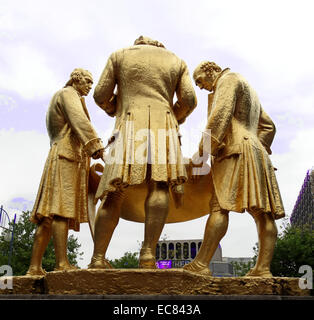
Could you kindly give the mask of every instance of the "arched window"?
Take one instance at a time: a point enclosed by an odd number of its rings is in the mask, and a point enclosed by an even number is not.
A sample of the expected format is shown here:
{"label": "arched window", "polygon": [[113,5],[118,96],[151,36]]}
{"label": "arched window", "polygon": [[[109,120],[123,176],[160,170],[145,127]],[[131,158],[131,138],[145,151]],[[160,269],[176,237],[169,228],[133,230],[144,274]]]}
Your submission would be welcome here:
{"label": "arched window", "polygon": [[193,260],[195,258],[196,254],[196,243],[194,242],[192,242],[190,248],[190,256]]}
{"label": "arched window", "polygon": [[183,257],[184,259],[188,259],[189,257],[189,244],[186,242],[184,242],[183,245]]}
{"label": "arched window", "polygon": [[176,259],[182,259],[182,246],[180,242],[177,242],[176,245]]}
{"label": "arched window", "polygon": [[167,257],[167,245],[164,243],[162,243],[161,248],[161,259],[165,260]]}
{"label": "arched window", "polygon": [[160,256],[160,248],[159,244],[157,244],[156,249],[156,259],[158,260]]}
{"label": "arched window", "polygon": [[168,259],[172,259],[170,260],[174,259],[174,245],[173,243],[169,243],[168,250]]}
{"label": "arched window", "polygon": [[202,242],[198,242],[198,251],[200,249]]}

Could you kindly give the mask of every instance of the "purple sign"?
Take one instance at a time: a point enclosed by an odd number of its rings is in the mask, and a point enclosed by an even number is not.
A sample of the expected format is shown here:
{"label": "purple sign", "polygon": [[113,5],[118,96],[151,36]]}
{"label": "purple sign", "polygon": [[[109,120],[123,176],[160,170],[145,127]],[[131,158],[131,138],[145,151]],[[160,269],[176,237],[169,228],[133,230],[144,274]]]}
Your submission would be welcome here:
{"label": "purple sign", "polygon": [[157,261],[157,265],[158,269],[167,269],[172,268],[172,261],[170,260],[160,260],[162,261]]}

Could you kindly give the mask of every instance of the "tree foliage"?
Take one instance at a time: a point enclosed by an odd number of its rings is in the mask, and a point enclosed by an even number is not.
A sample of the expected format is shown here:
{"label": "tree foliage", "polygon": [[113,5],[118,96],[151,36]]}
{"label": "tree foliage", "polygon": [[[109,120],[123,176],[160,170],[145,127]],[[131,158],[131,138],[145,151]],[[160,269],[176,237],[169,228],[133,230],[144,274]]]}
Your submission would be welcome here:
{"label": "tree foliage", "polygon": [[274,276],[295,277],[300,277],[299,268],[303,265],[310,265],[314,271],[314,231],[307,227],[299,228],[301,227],[295,227],[288,225],[283,232],[278,238],[276,244],[275,248],[274,255],[271,265],[271,270]]}
{"label": "tree foliage", "polygon": [[244,262],[232,261],[231,264],[232,264],[235,276],[245,276],[248,272],[255,264],[256,263],[252,260],[253,261]]}
{"label": "tree foliage", "polygon": [[[14,275],[25,275],[29,267],[34,239],[34,237],[37,226],[29,221],[30,212],[26,210],[19,218],[14,227],[14,233],[11,262],[11,266],[13,270]],[[0,265],[7,265],[9,260],[10,245],[10,241],[8,241],[11,237],[9,230],[4,230],[0,236]],[[77,260],[83,253],[78,252],[81,246],[73,235],[70,235],[68,239],[68,254],[69,262],[74,265],[77,265]],[[52,239],[48,245],[43,258],[43,268],[48,272],[54,270],[55,262],[55,257]],[[14,224],[10,222],[10,229],[12,230]]]}
{"label": "tree foliage", "polygon": [[134,253],[128,252],[126,252],[121,258],[113,260],[110,260],[111,265],[115,268],[119,268],[117,269],[124,268],[138,268],[139,260],[138,256],[138,252],[132,252]]}
{"label": "tree foliage", "polygon": [[[314,231],[307,226],[299,227],[291,226],[287,221],[284,225],[283,230],[278,236],[275,247],[273,258],[271,264],[271,271],[273,276],[284,277],[300,277],[299,268],[303,265],[309,265],[314,272]],[[254,260],[257,260],[258,250],[258,245],[256,245],[253,249],[255,253]]]}

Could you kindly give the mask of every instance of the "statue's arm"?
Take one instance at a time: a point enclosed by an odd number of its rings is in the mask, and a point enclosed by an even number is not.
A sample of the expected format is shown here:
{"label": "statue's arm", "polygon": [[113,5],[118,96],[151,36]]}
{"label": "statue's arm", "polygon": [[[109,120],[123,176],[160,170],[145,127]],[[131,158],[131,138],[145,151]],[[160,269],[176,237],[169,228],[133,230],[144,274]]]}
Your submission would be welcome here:
{"label": "statue's arm", "polygon": [[184,61],[182,61],[181,68],[181,75],[177,85],[176,92],[177,97],[178,101],[173,105],[173,111],[177,119],[179,124],[183,123],[185,120],[191,113],[195,108],[197,104],[197,100],[195,92],[189,74],[188,69]]}
{"label": "statue's arm", "polygon": [[115,64],[115,54],[112,54],[109,58],[107,62],[106,66],[101,75],[99,82],[95,88],[93,97],[97,105],[103,109],[109,116],[114,116],[116,112],[116,96],[114,93],[114,89],[116,85]]}
{"label": "statue's arm", "polygon": [[259,117],[258,133],[258,137],[261,142],[269,154],[272,154],[271,148],[270,148],[274,138],[276,131],[276,130],[275,126],[273,122],[266,112],[261,107],[260,119]]}
{"label": "statue's arm", "polygon": [[70,126],[79,140],[83,144],[83,148],[86,153],[91,156],[96,152],[100,150],[105,149],[101,141],[87,116],[82,107],[81,101],[76,93],[65,89],[60,95],[60,105],[67,122]]}
{"label": "statue's arm", "polygon": [[238,94],[241,94],[241,85],[240,81],[235,76],[231,75],[227,77],[229,78],[223,80],[221,84],[217,88],[215,94],[214,101],[213,110],[208,118],[206,127],[206,131],[209,135],[210,139],[210,147],[209,149],[209,143],[205,143],[204,137],[209,137],[205,133],[199,145],[199,151],[202,156],[204,151],[213,155],[222,147],[223,147],[222,143],[225,136],[230,125],[234,112]]}

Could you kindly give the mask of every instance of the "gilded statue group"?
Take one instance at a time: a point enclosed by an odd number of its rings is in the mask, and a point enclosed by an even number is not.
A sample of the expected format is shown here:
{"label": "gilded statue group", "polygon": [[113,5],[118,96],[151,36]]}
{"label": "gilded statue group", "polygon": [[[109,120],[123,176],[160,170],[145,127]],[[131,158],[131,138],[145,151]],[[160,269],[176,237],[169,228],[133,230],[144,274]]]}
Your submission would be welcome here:
{"label": "gilded statue group", "polygon": [[[228,226],[229,211],[251,214],[256,224],[259,242],[259,252],[256,264],[246,276],[271,277],[270,267],[277,235],[275,220],[284,217],[284,210],[273,166],[269,157],[275,132],[274,124],[262,107],[255,91],[243,77],[227,68],[223,69],[214,62],[206,61],[199,64],[192,75],[197,87],[209,91],[208,99],[207,124],[198,147],[193,157],[187,161],[182,155],[179,127],[197,106],[197,100],[186,63],[171,52],[160,42],[141,36],[130,47],[119,50],[111,54],[92,95],[96,103],[108,116],[116,118],[114,130],[105,147],[92,125],[84,98],[92,89],[93,79],[89,71],[78,68],[73,71],[67,84],[53,96],[48,109],[46,121],[51,147],[46,161],[31,218],[37,225],[28,275],[43,275],[42,258],[52,236],[54,244],[56,259],[55,270],[70,270],[76,268],[69,263],[67,256],[68,229],[79,231],[81,223],[89,222],[94,242],[94,250],[88,269],[108,269],[112,267],[106,258],[106,252],[120,217],[135,221],[144,222],[144,237],[139,257],[139,268],[156,269],[156,246],[166,222],[186,221],[209,213],[202,243],[196,258],[184,267],[184,271],[210,275],[209,264],[219,243],[226,233]],[[98,165],[102,174],[92,174],[91,158],[102,160]],[[97,204],[97,214],[92,215]],[[175,94],[178,101],[173,102]]]}

